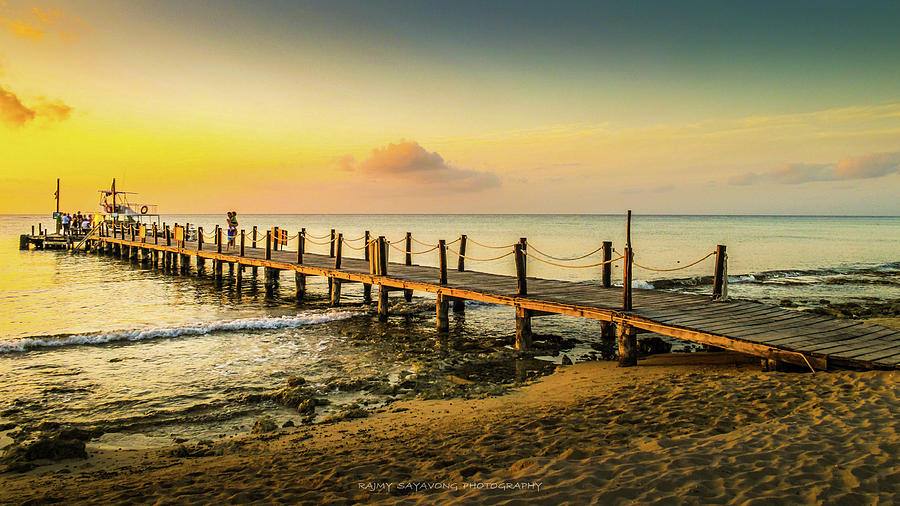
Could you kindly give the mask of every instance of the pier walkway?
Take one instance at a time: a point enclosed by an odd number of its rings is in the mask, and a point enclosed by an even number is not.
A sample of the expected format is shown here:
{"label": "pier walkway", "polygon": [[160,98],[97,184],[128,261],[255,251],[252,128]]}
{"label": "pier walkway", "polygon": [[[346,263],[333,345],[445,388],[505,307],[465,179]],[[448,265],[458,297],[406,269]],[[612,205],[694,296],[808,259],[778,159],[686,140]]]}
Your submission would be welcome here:
{"label": "pier walkway", "polygon": [[[603,267],[603,283],[589,283],[536,278],[525,276],[525,257],[532,258],[524,241],[505,251],[500,248],[497,259],[514,257],[518,270],[517,277],[465,270],[464,259],[481,260],[465,256],[465,235],[452,251],[460,262],[455,269],[446,269],[447,244],[443,240],[425,252],[436,250],[440,255],[440,268],[411,264],[411,235],[406,236],[405,245],[367,237],[355,247],[334,232],[321,243],[302,231],[295,251],[274,250],[272,234],[285,234],[276,230],[266,232],[264,245],[245,244],[243,231],[237,245],[231,252],[214,242],[204,242],[202,229],[198,230],[201,240],[176,242],[168,229],[162,237],[145,229],[143,239],[134,231],[101,231],[85,240],[90,251],[128,257],[177,271],[188,272],[192,256],[199,271],[209,259],[213,264],[212,274],[221,280],[225,264],[231,273],[230,280],[240,287],[248,267],[255,273],[263,267],[267,291],[277,286],[280,271],[294,271],[298,299],[305,295],[307,275],[328,277],[332,305],[340,304],[342,283],[363,283],[365,299],[370,300],[373,286],[378,293],[379,316],[387,319],[389,291],[403,291],[409,300],[413,291],[435,293],[438,331],[448,330],[448,307],[453,302],[454,310],[463,311],[466,299],[514,307],[516,312],[516,348],[527,349],[531,344],[531,317],[556,314],[600,320],[602,339],[618,340],[621,365],[636,364],[636,333],[651,332],[761,357],[765,366],[776,368],[786,363],[816,370],[832,368],[900,368],[900,330],[853,320],[840,319],[747,301],[713,299],[713,297],[652,290],[632,289],[623,302],[623,288],[609,286],[610,263],[628,257],[611,258],[609,243],[604,243],[604,261],[595,265]],[[331,255],[304,253],[304,240],[331,246]],[[343,257],[342,244],[365,253],[364,259]],[[397,249],[404,262],[387,262],[388,246]],[[718,271],[725,247],[719,246],[716,285],[721,286],[723,272]]]}

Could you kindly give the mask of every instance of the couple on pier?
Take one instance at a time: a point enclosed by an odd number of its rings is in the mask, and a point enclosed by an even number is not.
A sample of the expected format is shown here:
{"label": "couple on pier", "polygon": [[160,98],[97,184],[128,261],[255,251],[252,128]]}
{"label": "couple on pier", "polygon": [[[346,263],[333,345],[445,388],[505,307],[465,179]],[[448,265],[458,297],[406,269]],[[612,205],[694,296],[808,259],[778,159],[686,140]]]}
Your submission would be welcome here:
{"label": "couple on pier", "polygon": [[227,213],[226,223],[227,225],[227,248],[234,248],[238,224],[237,215],[236,211],[232,211]]}

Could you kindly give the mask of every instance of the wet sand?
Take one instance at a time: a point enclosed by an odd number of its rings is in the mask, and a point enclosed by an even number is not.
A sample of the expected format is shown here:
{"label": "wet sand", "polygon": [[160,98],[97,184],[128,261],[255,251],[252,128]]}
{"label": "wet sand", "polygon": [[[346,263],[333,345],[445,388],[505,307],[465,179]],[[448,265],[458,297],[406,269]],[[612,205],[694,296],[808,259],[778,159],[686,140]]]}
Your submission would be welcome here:
{"label": "wet sand", "polygon": [[900,494],[900,433],[898,372],[833,372],[812,374],[761,372],[757,361],[731,353],[697,353],[654,356],[634,368],[618,368],[612,362],[588,362],[569,366],[505,396],[471,400],[401,401],[363,419],[288,429],[180,448],[120,451],[89,449],[90,458],[43,466],[25,473],[0,474],[1,501],[236,503],[259,502],[501,503],[542,502],[557,504],[677,503],[694,504],[816,503],[859,504],[894,501]]}

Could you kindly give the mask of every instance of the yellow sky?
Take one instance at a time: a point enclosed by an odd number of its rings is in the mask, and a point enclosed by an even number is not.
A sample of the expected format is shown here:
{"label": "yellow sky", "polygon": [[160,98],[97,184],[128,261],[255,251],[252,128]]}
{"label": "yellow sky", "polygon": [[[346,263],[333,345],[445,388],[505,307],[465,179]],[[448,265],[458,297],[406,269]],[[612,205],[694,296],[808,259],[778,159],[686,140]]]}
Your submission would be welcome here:
{"label": "yellow sky", "polygon": [[[333,37],[281,25],[278,12],[262,12],[252,19],[226,1],[206,25],[171,5],[154,6],[153,14],[128,5],[86,2],[0,2],[0,213],[42,213],[52,210],[56,177],[62,178],[64,209],[94,210],[98,191],[116,177],[121,188],[141,192],[141,199],[159,204],[162,213],[211,212],[237,207],[244,213],[411,212],[617,212],[626,207],[664,213],[900,214],[896,196],[900,187],[900,97],[880,88],[859,88],[822,78],[820,87],[797,93],[771,69],[771,97],[760,92],[767,86],[693,76],[694,66],[716,64],[714,54],[671,70],[648,59],[640,79],[630,81],[631,64],[594,70],[592,79],[575,56],[554,69],[534,65],[528,47],[517,47],[504,57],[489,39],[480,47],[451,39],[429,47],[373,25]],[[862,167],[853,173],[834,170],[842,163]],[[329,22],[344,23],[350,8]]]}

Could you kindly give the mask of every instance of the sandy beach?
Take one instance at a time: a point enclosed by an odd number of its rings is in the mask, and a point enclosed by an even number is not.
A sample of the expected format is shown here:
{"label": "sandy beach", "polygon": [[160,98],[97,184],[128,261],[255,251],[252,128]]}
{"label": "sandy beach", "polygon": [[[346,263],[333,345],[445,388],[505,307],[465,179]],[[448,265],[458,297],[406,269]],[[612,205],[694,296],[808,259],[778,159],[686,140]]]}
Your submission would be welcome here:
{"label": "sandy beach", "polygon": [[679,503],[692,504],[818,503],[857,504],[892,502],[900,492],[898,393],[898,372],[821,372],[814,374],[761,372],[757,361],[731,353],[664,354],[643,360],[637,368],[618,368],[613,362],[586,362],[567,367],[504,396],[472,400],[399,401],[366,418],[284,429],[272,433],[152,450],[100,450],[88,444],[89,458],[46,465],[27,472],[1,474],[3,503],[93,502],[272,503],[472,503],[551,502],[555,504]]}

